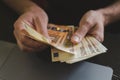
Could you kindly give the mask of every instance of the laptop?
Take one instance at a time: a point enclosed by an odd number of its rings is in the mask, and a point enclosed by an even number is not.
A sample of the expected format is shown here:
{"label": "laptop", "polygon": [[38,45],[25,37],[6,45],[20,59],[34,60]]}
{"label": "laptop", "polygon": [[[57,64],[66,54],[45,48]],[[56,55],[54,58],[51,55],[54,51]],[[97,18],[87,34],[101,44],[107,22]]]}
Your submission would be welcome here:
{"label": "laptop", "polygon": [[20,51],[17,45],[2,41],[0,43],[0,56],[3,56],[1,57],[0,58],[0,80],[111,80],[112,78],[113,71],[110,67],[104,66],[97,64],[89,62],[83,61],[76,63],[72,64],[60,63],[52,63],[51,60],[49,50],[44,51],[40,53],[27,53]]}

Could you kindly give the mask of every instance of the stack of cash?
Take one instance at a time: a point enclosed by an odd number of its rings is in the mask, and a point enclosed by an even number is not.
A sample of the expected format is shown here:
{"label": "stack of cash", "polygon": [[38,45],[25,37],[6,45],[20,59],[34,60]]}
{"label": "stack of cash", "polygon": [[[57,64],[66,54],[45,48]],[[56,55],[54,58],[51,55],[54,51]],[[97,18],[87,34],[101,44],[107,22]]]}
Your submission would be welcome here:
{"label": "stack of cash", "polygon": [[67,25],[62,25],[48,24],[48,33],[51,39],[52,40],[49,40],[45,37],[39,33],[37,32],[28,25],[29,24],[24,23],[26,31],[28,34],[27,36],[38,41],[42,42],[51,46],[51,52],[52,62],[56,62],[60,61],[61,62],[65,62],[69,64],[70,64],[84,60],[90,58],[99,54],[104,53],[106,52],[107,48],[105,47],[98,41],[93,37],[88,35],[89,36],[84,37],[81,42],[77,44],[73,44],[70,39],[71,39],[72,34],[74,33],[77,28],[74,28],[76,27],[72,25],[66,26]]}

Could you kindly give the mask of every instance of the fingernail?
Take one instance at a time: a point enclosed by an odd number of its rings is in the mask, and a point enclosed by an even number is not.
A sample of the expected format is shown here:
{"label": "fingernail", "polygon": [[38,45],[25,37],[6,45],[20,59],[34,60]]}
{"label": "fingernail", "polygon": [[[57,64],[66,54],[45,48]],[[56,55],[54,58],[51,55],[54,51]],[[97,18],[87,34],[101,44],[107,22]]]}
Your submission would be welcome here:
{"label": "fingernail", "polygon": [[78,36],[74,36],[73,38],[74,42],[78,42],[76,43],[80,42],[80,38]]}

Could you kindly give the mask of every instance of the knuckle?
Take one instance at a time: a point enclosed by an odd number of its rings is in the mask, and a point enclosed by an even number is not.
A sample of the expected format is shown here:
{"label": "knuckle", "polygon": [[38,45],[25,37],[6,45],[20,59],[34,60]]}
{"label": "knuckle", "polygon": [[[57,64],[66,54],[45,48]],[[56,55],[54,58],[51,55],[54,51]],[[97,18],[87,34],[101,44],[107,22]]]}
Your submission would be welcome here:
{"label": "knuckle", "polygon": [[103,42],[104,41],[104,37],[98,34],[94,34],[93,36],[100,42]]}
{"label": "knuckle", "polygon": [[89,30],[92,26],[92,24],[88,22],[86,22],[86,23],[80,26],[82,30],[83,33],[87,31],[89,31]]}
{"label": "knuckle", "polygon": [[100,42],[103,42],[104,40],[104,36],[101,36],[100,38]]}
{"label": "knuckle", "polygon": [[22,44],[25,44],[26,42],[25,36],[23,35],[22,34],[20,39],[19,39]]}
{"label": "knuckle", "polygon": [[91,13],[95,13],[95,11],[94,10],[90,10],[87,12]]}
{"label": "knuckle", "polygon": [[84,26],[85,24],[87,27],[91,27],[92,25],[92,23],[90,19],[86,19]]}
{"label": "knuckle", "polygon": [[82,33],[86,33],[89,29],[90,28],[86,26],[82,26],[83,28]]}
{"label": "knuckle", "polygon": [[23,44],[17,42],[18,45],[21,51],[25,51],[26,49]]}
{"label": "knuckle", "polygon": [[18,26],[17,25],[17,21],[13,24],[14,28],[15,30]]}
{"label": "knuckle", "polygon": [[12,25],[14,26],[14,30],[20,31],[24,31],[24,29],[21,21],[19,20],[18,20]]}
{"label": "knuckle", "polygon": [[96,11],[94,10],[89,10],[87,13],[87,15],[91,15],[92,16],[96,15]]}
{"label": "knuckle", "polygon": [[17,24],[17,21],[13,24],[14,28]]}
{"label": "knuckle", "polygon": [[89,27],[93,26],[93,22],[90,17],[85,18],[83,21],[80,22],[80,26],[85,25],[83,26]]}

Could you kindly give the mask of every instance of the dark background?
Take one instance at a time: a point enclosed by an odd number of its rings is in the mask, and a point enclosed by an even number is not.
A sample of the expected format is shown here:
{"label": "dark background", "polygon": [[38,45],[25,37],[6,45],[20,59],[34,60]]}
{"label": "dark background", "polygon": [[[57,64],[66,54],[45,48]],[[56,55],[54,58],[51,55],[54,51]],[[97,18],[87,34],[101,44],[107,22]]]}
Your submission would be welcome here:
{"label": "dark background", "polygon": [[[74,1],[69,1],[68,3],[68,0],[62,1],[63,0],[58,1],[54,0],[48,0],[47,8],[46,6],[45,9],[48,14],[49,18],[49,22],[59,24],[66,24],[70,25],[69,24],[75,25],[77,26],[78,25],[81,18],[84,14],[85,13],[89,10],[94,10],[104,7],[108,5],[110,5],[114,2],[116,1],[114,0],[104,0],[106,1],[100,0],[93,0],[93,2],[88,0],[75,0],[75,4],[74,2],[73,4]],[[1,1],[0,2],[0,26],[1,24],[0,30],[1,34],[0,35],[0,39],[3,40],[13,42],[15,42],[15,39],[13,35],[13,25],[16,20],[19,16],[20,15],[16,15],[18,14],[10,8]],[[107,26],[110,26],[105,28],[105,32],[111,32],[116,34],[117,32],[117,35],[120,31],[119,30],[120,21],[113,23]],[[39,4],[38,0],[33,0],[38,4],[39,6]]]}

